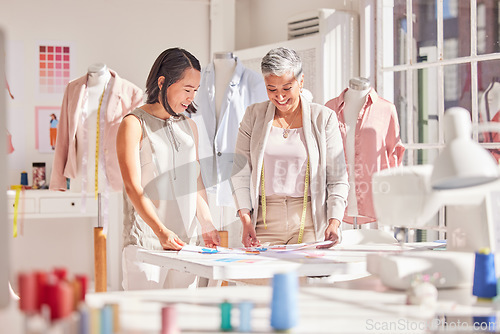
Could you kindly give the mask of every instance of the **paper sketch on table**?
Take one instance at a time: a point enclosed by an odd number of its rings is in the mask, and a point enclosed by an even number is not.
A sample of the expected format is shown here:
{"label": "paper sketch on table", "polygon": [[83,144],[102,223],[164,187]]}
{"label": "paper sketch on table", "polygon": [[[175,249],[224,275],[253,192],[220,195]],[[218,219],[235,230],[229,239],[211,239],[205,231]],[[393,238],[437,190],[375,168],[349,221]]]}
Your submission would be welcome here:
{"label": "paper sketch on table", "polygon": [[265,246],[253,247],[231,248],[222,247],[218,246],[215,248],[202,247],[202,246],[186,245],[179,251],[179,255],[186,252],[192,252],[202,254],[236,254],[257,255],[263,253],[278,253],[289,252],[302,251],[308,249],[316,249],[318,246],[329,245],[333,242],[330,241],[320,241],[322,242],[303,243],[299,244],[283,245]]}

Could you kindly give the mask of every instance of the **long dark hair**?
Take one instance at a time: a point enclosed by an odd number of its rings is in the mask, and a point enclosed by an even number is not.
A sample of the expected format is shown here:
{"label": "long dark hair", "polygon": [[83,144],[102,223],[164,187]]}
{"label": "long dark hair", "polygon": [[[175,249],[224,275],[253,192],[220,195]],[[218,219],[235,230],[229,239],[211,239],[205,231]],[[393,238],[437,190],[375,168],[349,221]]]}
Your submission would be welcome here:
{"label": "long dark hair", "polygon": [[[155,61],[151,69],[146,82],[146,90],[147,98],[146,103],[151,104],[161,101],[168,113],[173,116],[178,116],[178,114],[174,112],[168,103],[166,91],[169,86],[175,83],[183,78],[186,69],[192,68],[201,72],[201,67],[197,58],[189,52],[180,48],[171,48],[162,52]],[[158,78],[162,76],[166,78],[161,90],[158,88]],[[196,109],[195,104],[191,103],[186,110],[190,113],[195,113]]]}

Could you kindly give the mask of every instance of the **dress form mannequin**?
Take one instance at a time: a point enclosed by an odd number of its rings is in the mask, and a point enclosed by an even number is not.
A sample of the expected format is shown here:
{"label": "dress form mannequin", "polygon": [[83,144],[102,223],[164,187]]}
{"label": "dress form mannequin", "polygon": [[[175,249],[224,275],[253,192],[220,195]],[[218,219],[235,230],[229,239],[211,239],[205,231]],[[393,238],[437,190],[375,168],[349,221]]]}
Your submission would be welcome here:
{"label": "dress form mannequin", "polygon": [[202,177],[206,188],[209,205],[214,223],[217,228],[228,233],[229,247],[241,247],[241,223],[236,214],[230,183],[230,179],[233,163],[233,158],[239,125],[249,105],[268,100],[265,84],[262,75],[244,66],[237,56],[229,52],[217,52],[212,55],[212,60],[202,71],[200,86],[195,98],[198,110],[192,117],[198,128],[199,134],[199,157]]}
{"label": "dress form mannequin", "polygon": [[366,97],[370,90],[370,83],[368,79],[360,77],[350,79],[349,83],[349,87],[344,96],[345,99],[344,114],[346,130],[346,141],[344,146],[346,151],[346,153],[350,188],[348,196],[348,202],[347,215],[355,218],[354,223],[354,228],[357,228],[356,217],[360,216],[358,213],[355,180],[355,168],[354,164],[355,158],[355,135],[358,116],[366,100]]}
{"label": "dress form mannequin", "polygon": [[[88,66],[87,79],[87,108],[84,108],[77,131],[77,154],[78,170],[79,178],[70,180],[70,191],[93,193],[95,189],[95,166],[96,148],[97,126],[97,117],[99,106],[101,103],[100,116],[105,115],[107,98],[106,100],[105,88],[111,78],[111,73],[105,64],[101,63],[96,63]],[[98,183],[99,187],[99,191],[105,188],[106,182],[104,171],[100,168],[103,166],[99,163]],[[104,127],[100,126],[100,138],[102,139]]]}
{"label": "dress form mannequin", "polygon": [[[494,77],[492,81],[484,92],[481,96],[479,100],[479,104],[480,120],[484,122],[500,122],[500,78]],[[500,142],[500,135],[495,132],[484,132],[483,135],[483,142],[487,142],[496,143]],[[489,149],[489,150],[498,162],[500,159],[500,149]]]}
{"label": "dress form mannequin", "polygon": [[[220,122],[220,117],[222,110],[223,100],[226,96],[226,91],[236,67],[236,62],[232,52],[219,52],[214,54],[214,60],[213,58],[215,77],[214,76],[215,96],[215,106],[216,126],[215,133],[218,130]],[[232,208],[221,206],[216,206],[217,209],[214,215],[214,205],[212,205],[212,214],[217,227],[218,221],[221,240],[221,246],[228,247],[229,245],[229,233],[234,233],[234,231],[228,231],[227,222],[234,220],[235,214]],[[217,173],[216,162],[214,159],[213,177],[217,180]],[[233,223],[232,226],[239,226]],[[212,200],[210,197],[210,203]]]}
{"label": "dress form mannequin", "polygon": [[217,124],[219,124],[222,103],[224,98],[226,89],[229,84],[235,69],[236,63],[232,52],[220,52],[214,54],[214,58],[215,80],[215,96],[216,118]]}

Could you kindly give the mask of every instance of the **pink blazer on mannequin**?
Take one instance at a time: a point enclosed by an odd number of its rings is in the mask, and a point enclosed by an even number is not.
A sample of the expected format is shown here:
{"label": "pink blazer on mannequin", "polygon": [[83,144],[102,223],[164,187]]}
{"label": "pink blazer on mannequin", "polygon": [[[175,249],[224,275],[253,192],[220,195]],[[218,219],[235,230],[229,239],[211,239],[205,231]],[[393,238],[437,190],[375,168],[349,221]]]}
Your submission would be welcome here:
{"label": "pink blazer on mannequin", "polygon": [[[76,137],[77,129],[82,112],[85,93],[87,85],[87,74],[70,82],[66,87],[61,108],[56,143],[49,189],[54,190],[66,190],[67,186],[66,178],[76,178],[78,169]],[[106,170],[106,177],[113,191],[121,191],[123,184],[116,154],[116,135],[122,118],[141,104],[143,97],[143,91],[135,85],[128,81],[119,77],[115,71],[110,70],[112,78],[110,83],[111,89],[106,108],[105,126],[103,130],[102,151],[104,155]]]}
{"label": "pink blazer on mannequin", "polygon": [[[355,184],[358,212],[363,217],[358,217],[357,222],[361,224],[376,221],[372,197],[372,187],[378,185],[372,185],[372,173],[385,169],[400,166],[405,150],[400,138],[400,128],[396,108],[392,103],[380,97],[372,87],[368,94],[365,102],[358,115],[355,133],[355,162],[345,160],[349,164],[354,164],[355,176]],[[340,131],[344,144],[346,140],[346,130],[344,114],[344,95],[347,90],[346,88],[339,96],[329,101],[325,105],[336,112],[339,122]],[[353,224],[354,218],[344,215],[343,221]]]}

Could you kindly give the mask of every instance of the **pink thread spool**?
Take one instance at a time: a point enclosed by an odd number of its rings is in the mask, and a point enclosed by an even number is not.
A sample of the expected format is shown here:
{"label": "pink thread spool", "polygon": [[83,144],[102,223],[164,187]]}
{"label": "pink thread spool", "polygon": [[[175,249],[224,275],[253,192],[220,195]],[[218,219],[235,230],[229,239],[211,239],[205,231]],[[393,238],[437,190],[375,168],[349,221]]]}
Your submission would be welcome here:
{"label": "pink thread spool", "polygon": [[81,285],[81,296],[80,300],[85,302],[85,298],[87,290],[88,283],[88,279],[87,275],[83,274],[77,274],[76,276],[75,274],[75,279],[79,281]]}
{"label": "pink thread spool", "polygon": [[37,284],[36,275],[33,273],[18,273],[19,298],[20,296],[19,304],[19,308],[24,312],[28,314],[32,314],[36,313],[38,309],[37,300],[38,293],[37,290]]}
{"label": "pink thread spool", "polygon": [[48,279],[48,275],[46,272],[42,271],[37,271],[35,272],[36,282],[36,307],[37,311],[41,311],[41,308],[42,304],[46,304],[45,288],[44,290],[44,288],[46,284]]}
{"label": "pink thread spool", "polygon": [[173,306],[164,306],[161,311],[162,321],[162,325],[161,334],[179,334],[180,332],[177,325],[177,312],[175,307]]}

